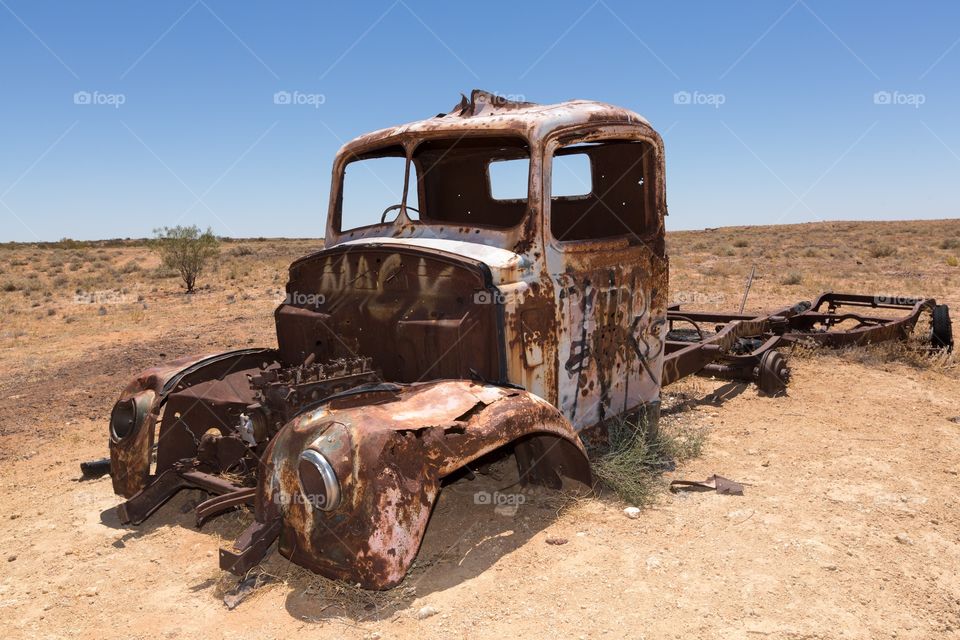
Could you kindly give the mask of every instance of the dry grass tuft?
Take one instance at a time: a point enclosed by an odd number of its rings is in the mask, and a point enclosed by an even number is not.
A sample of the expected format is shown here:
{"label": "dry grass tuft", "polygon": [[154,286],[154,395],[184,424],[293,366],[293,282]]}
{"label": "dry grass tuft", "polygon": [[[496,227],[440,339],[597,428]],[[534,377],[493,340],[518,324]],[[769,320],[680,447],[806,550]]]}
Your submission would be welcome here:
{"label": "dry grass tuft", "polygon": [[868,254],[873,258],[883,258],[895,255],[897,252],[897,248],[887,245],[874,245],[869,248]]}
{"label": "dry grass tuft", "polygon": [[802,274],[798,272],[791,272],[784,276],[780,281],[781,284],[784,285],[792,286],[801,284],[803,280]]}
{"label": "dry grass tuft", "polygon": [[673,465],[700,456],[707,431],[701,428],[693,428],[677,425],[662,425],[658,428],[624,419],[612,421],[609,427],[610,450],[593,463],[594,474],[602,483],[610,488],[624,501],[637,506],[646,506],[652,503],[665,487],[661,476],[662,472]]}

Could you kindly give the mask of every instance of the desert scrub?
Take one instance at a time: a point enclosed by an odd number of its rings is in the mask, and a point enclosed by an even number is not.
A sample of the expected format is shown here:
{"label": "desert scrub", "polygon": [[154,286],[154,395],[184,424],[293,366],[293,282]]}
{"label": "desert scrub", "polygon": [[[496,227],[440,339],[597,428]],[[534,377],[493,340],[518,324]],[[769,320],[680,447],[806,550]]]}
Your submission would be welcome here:
{"label": "desert scrub", "polygon": [[234,247],[229,250],[229,255],[235,257],[241,257],[246,256],[255,255],[256,252],[251,247],[244,245],[240,245],[235,247]]}
{"label": "desert scrub", "polygon": [[881,258],[893,256],[897,253],[897,249],[888,245],[875,245],[869,248],[869,254],[871,258]]}
{"label": "desert scrub", "polygon": [[802,275],[798,272],[791,272],[783,277],[780,282],[783,285],[798,285],[802,283],[803,279]]}
{"label": "desert scrub", "polygon": [[178,226],[156,229],[153,248],[160,255],[162,265],[166,268],[178,272],[182,279],[187,293],[194,293],[197,279],[208,269],[210,265],[219,255],[219,240],[209,227],[205,232],[194,226]]}
{"label": "desert scrub", "polygon": [[650,428],[646,423],[617,418],[609,426],[609,449],[598,457],[593,464],[594,476],[626,502],[638,506],[647,506],[663,491],[665,484],[660,475],[674,463],[681,463],[700,455],[705,437],[705,429],[662,424],[657,428]]}
{"label": "desert scrub", "polygon": [[838,358],[875,368],[885,364],[898,363],[905,364],[916,369],[937,372],[954,377],[960,376],[960,351],[931,350],[929,335],[926,329],[920,328],[905,341],[892,341],[834,349],[811,342],[798,341],[789,347],[788,355],[791,360],[809,360]]}

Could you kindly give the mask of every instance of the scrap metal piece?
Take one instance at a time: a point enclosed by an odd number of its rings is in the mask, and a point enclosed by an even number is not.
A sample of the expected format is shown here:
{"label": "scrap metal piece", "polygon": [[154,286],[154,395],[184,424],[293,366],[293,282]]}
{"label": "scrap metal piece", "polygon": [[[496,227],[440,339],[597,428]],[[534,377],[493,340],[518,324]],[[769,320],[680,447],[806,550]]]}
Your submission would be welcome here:
{"label": "scrap metal piece", "polygon": [[281,522],[278,517],[267,522],[254,521],[229,548],[221,548],[219,552],[219,567],[236,575],[244,575],[252,568],[261,562],[266,555],[271,545],[279,536],[281,528]]}
{"label": "scrap metal piece", "polygon": [[754,265],[751,270],[751,272],[746,282],[745,289],[738,312],[742,314],[745,307],[750,290],[755,276],[756,270],[756,265]]}
{"label": "scrap metal piece", "polygon": [[949,315],[949,307],[944,304],[934,306],[931,321],[931,343],[933,348],[952,352],[954,346],[954,342],[952,326]]}
{"label": "scrap metal piece", "polygon": [[687,491],[701,492],[708,491],[715,491],[719,494],[724,495],[743,495],[743,485],[739,483],[717,475],[713,475],[702,481],[677,480],[671,481],[669,488],[672,493]]}
{"label": "scrap metal piece", "polygon": [[237,490],[226,494],[213,497],[197,505],[195,509],[197,521],[196,526],[199,528],[210,518],[243,505],[253,506],[256,489],[252,487]]}
{"label": "scrap metal piece", "polygon": [[790,377],[790,370],[784,357],[781,353],[775,350],[771,350],[764,353],[755,373],[758,388],[764,393],[771,396],[777,396],[785,393]]}
{"label": "scrap metal piece", "polygon": [[110,473],[110,458],[109,457],[96,460],[81,462],[80,467],[82,476],[86,478],[97,478]]}
{"label": "scrap metal piece", "polygon": [[[821,294],[813,303],[805,301],[767,315],[754,316],[738,313],[700,312],[673,306],[668,310],[668,327],[662,384],[666,385],[692,374],[756,381],[767,395],[781,395],[789,380],[789,370],[781,354],[769,355],[779,347],[801,343],[832,347],[843,347],[907,339],[923,314],[930,314],[932,323],[931,342],[935,348],[950,350],[952,346],[952,330],[946,305],[937,305],[936,300],[899,296],[874,296],[828,292]],[[851,311],[846,308],[890,309],[903,312],[899,317],[876,316]],[[691,325],[696,328],[697,335],[675,328],[674,324]],[[715,326],[715,332],[707,333],[700,327]]]}
{"label": "scrap metal piece", "polygon": [[255,590],[274,580],[272,576],[262,573],[242,580],[234,587],[226,592],[222,600],[229,610],[233,610],[243,601],[255,592]]}

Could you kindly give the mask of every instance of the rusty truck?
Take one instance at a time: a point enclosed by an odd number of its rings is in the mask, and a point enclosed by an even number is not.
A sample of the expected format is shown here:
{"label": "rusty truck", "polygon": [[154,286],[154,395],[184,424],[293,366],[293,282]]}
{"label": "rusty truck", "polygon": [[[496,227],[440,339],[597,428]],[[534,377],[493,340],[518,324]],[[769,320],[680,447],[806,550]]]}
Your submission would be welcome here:
{"label": "rusty truck", "polygon": [[907,337],[922,315],[931,318],[931,342],[942,348],[952,347],[948,309],[932,300],[829,293],[764,315],[688,311],[668,304],[668,259],[665,243],[666,198],[663,139],[644,118],[627,109],[582,99],[540,106],[476,90],[446,113],[361,136],[345,145],[334,158],[324,248],[291,263],[285,298],[275,311],[277,345],[176,360],[142,372],[122,391],[109,419],[109,468],[122,522],[137,526],[183,488],[203,489],[213,496],[196,506],[198,522],[244,505],[252,507],[252,522],[238,540],[220,550],[220,567],[241,575],[259,563],[275,541],[281,555],[322,575],[378,590],[399,584],[414,560],[443,480],[491,452],[510,448],[524,484],[591,487],[590,446],[602,446],[605,424],[625,417],[655,425],[663,386],[691,373],[755,381],[766,394],[783,393],[790,371],[778,348],[802,339],[836,346]]}

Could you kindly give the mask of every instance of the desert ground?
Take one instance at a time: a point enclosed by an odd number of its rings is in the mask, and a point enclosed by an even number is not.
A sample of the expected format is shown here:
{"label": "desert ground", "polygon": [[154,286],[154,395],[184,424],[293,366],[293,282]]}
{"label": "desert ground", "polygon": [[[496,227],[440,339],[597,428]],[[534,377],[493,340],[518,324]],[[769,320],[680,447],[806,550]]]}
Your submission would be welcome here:
{"label": "desert ground", "polygon": [[[140,527],[120,525],[109,478],[82,481],[78,463],[107,455],[107,418],[118,392],[141,368],[182,355],[275,343],[272,313],[283,292],[288,262],[323,245],[321,240],[250,240],[224,242],[217,266],[199,278],[200,291],[188,296],[145,244],[137,241],[0,245],[0,622],[5,638],[270,638],[291,637],[402,638],[944,638],[960,636],[960,361],[957,356],[932,358],[914,348],[896,345],[790,354],[793,377],[787,397],[761,397],[753,386],[692,377],[665,389],[665,426],[703,434],[702,453],[663,474],[662,482],[719,474],[745,484],[744,496],[658,493],[637,519],[628,519],[614,494],[580,498],[533,492],[513,515],[473,502],[476,487],[497,487],[497,477],[460,480],[444,488],[414,569],[398,589],[372,593],[320,578],[271,553],[259,570],[272,579],[232,611],[222,600],[237,579],[217,569],[217,546],[232,540],[253,518],[247,510],[225,514],[197,530],[191,510],[201,492],[183,491]],[[837,222],[668,233],[672,300],[706,309],[737,309],[750,268],[757,267],[747,310],[771,310],[827,290],[934,297],[954,308],[954,334],[960,331],[960,220],[868,223]]]}

